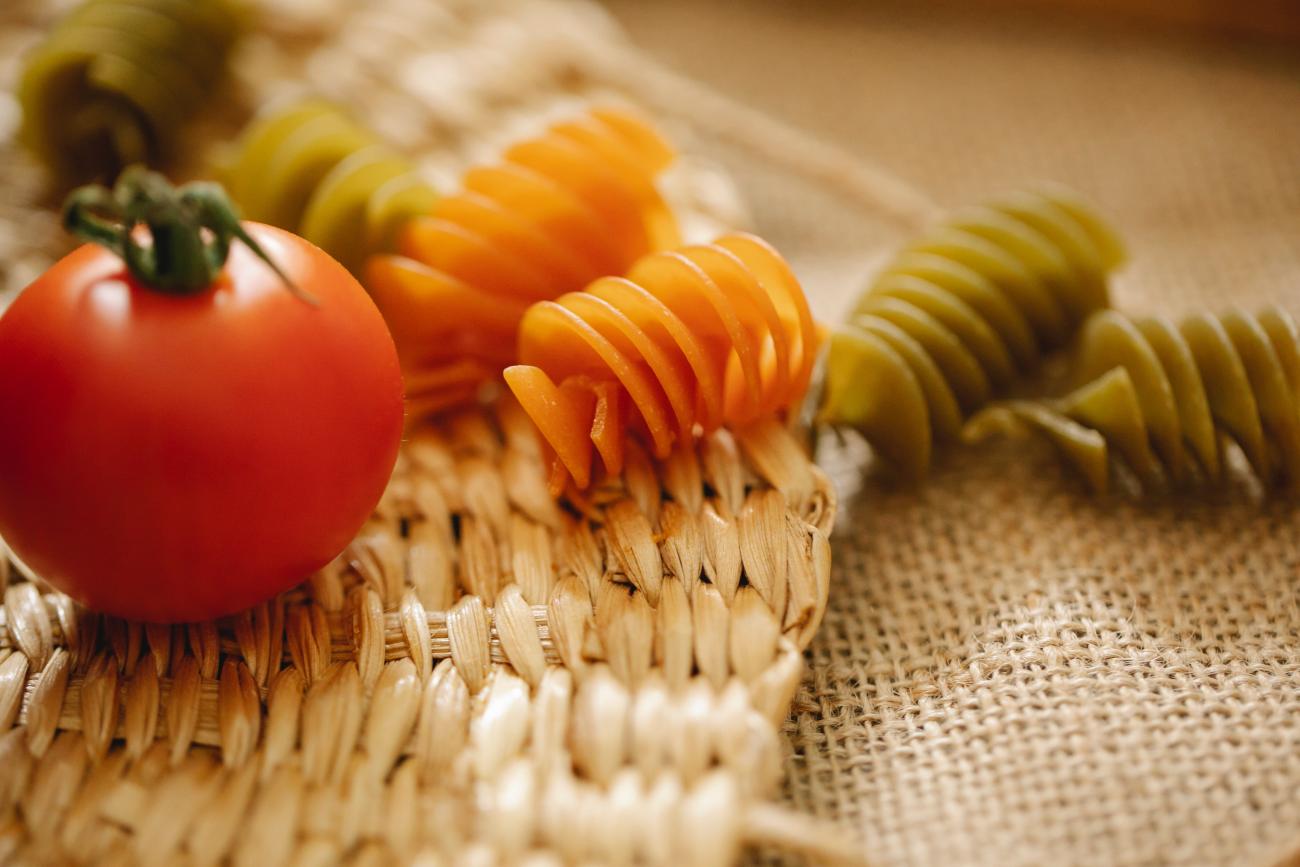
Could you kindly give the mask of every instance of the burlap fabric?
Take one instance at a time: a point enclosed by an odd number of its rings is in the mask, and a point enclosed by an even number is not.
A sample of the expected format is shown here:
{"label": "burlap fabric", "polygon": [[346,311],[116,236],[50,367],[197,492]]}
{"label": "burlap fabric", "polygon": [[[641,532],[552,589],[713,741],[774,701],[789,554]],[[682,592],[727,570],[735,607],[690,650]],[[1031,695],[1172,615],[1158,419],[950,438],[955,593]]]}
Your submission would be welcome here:
{"label": "burlap fabric", "polygon": [[[1007,445],[954,454],[920,492],[863,479],[856,446],[830,458],[845,508],[837,532],[831,605],[791,722],[788,796],[795,804],[858,829],[881,864],[1273,864],[1300,845],[1300,525],[1294,505],[1254,503],[1245,485],[1203,505],[1090,500],[1044,449]],[[1300,51],[1282,48],[993,17],[987,13],[853,4],[751,5],[742,14],[705,4],[614,4],[638,41],[684,71],[898,173],[949,206],[1045,177],[1075,185],[1112,214],[1130,243],[1132,258],[1113,294],[1124,309],[1170,311],[1276,301],[1300,313]],[[828,200],[794,197],[756,171],[743,177],[761,227],[783,248],[813,260],[802,264],[823,312],[838,312],[855,287],[835,280],[894,233],[863,225]]]}
{"label": "burlap fabric", "polygon": [[[0,864],[313,864],[532,865],[642,863],[706,866],[736,863],[745,847],[762,843],[825,858],[856,853],[849,837],[776,805],[786,744],[780,733],[828,596],[835,495],[794,434],[775,419],[709,435],[657,462],[629,442],[624,471],[560,507],[546,491],[537,434],[516,403],[502,401],[411,426],[392,481],[370,520],[343,554],[297,588],[219,621],[171,626],[130,623],[84,610],[0,551]],[[254,107],[309,92],[337,100],[415,156],[443,188],[453,188],[467,163],[495,157],[502,144],[592,102],[635,98],[644,77],[676,138],[693,143],[703,94],[678,107],[683,87],[640,60],[596,6],[551,2],[266,0],[234,58],[231,86],[213,95],[170,169],[177,177],[208,173]],[[20,0],[0,11],[0,308],[71,243],[58,228],[56,195],[12,136],[20,112],[10,89],[28,49],[70,3]],[[729,179],[688,149],[664,178],[665,192],[693,240],[748,222]]]}

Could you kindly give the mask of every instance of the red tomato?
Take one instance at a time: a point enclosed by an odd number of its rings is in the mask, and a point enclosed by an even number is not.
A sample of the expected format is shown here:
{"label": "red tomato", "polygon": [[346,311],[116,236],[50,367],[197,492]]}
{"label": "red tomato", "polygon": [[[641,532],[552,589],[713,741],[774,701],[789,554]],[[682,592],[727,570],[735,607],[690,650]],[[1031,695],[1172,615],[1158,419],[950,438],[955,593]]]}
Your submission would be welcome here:
{"label": "red tomato", "polygon": [[100,612],[149,621],[190,621],[224,615],[262,601],[306,578],[343,550],[377,504],[395,464],[403,422],[402,384],[394,344],[376,308],[357,281],[325,254],[293,234],[250,222],[245,227],[296,284],[319,299],[319,307],[303,302],[242,244],[235,242],[221,277],[209,288],[193,295],[166,294],[138,284],[115,255],[95,245],[81,246],[28,287],[0,320],[0,533],[17,554],[49,583]]}

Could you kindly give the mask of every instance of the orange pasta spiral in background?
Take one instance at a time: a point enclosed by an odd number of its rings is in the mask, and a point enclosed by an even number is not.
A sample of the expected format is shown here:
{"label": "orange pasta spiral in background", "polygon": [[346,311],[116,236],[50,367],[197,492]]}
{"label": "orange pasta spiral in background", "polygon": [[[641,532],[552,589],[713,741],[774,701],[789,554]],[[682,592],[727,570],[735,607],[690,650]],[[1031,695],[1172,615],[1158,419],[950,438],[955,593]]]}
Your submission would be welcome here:
{"label": "orange pasta spiral in background", "polygon": [[414,218],[399,235],[399,255],[376,256],[367,265],[367,285],[391,328],[402,360],[412,416],[426,414],[474,398],[482,385],[515,360],[516,332],[521,317],[532,303],[579,289],[602,275],[622,273],[641,256],[679,243],[676,223],[655,185],[655,177],[673,161],[675,151],[646,121],[623,109],[596,109],[583,116],[552,125],[539,136],[509,146],[498,165],[470,169],[463,177],[462,191],[439,200],[428,215]]}
{"label": "orange pasta spiral in background", "polygon": [[519,326],[518,364],[505,370],[507,383],[554,453],[549,482],[557,493],[571,482],[584,489],[593,481],[592,450],[599,454],[604,470],[612,476],[622,471],[624,442],[630,430],[638,433],[658,458],[666,457],[675,444],[726,425],[736,427],[796,406],[808,387],[820,337],[802,289],[785,261],[768,243],[748,234],[729,234],[708,245],[689,246],[640,258],[622,277],[602,277],[583,290],[531,305]]}

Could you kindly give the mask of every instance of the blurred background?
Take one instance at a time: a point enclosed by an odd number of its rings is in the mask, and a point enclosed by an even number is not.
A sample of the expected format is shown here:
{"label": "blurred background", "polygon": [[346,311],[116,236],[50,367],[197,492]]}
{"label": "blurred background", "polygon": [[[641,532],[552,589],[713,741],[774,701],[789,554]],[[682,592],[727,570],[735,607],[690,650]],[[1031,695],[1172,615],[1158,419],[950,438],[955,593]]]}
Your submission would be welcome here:
{"label": "blurred background", "polygon": [[[1116,219],[1137,255],[1120,280],[1118,295],[1130,309],[1177,297],[1190,306],[1223,301],[1225,291],[1247,290],[1254,300],[1300,299],[1300,3],[1293,0],[991,0],[987,2],[722,2],[718,0],[605,1],[636,43],[670,66],[899,176],[947,207],[969,203],[1039,178],[1064,181],[1087,195]],[[755,206],[760,223],[771,212]]]}

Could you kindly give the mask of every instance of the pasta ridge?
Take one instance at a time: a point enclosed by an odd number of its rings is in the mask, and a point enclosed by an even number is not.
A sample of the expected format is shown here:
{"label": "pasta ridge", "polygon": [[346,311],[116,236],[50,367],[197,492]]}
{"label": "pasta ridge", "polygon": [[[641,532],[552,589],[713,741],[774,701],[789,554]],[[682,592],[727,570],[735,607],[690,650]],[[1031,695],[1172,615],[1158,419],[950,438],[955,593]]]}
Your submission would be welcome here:
{"label": "pasta ridge", "polygon": [[120,169],[136,163],[154,164],[173,155],[178,148],[180,131],[226,74],[231,50],[245,27],[241,7],[233,0],[85,0],[57,22],[43,42],[26,57],[16,93],[23,110],[21,140],[63,181],[89,181],[115,177]]}
{"label": "pasta ridge", "polygon": [[1045,355],[1067,342],[1091,312],[1109,307],[1108,275],[1124,260],[1123,248],[1112,227],[1089,205],[1064,187],[1050,186],[957,211],[931,230],[903,247],[873,278],[845,322],[831,337],[821,421],[855,428],[907,478],[918,479],[927,473],[935,443],[957,438],[963,421],[1019,380],[1037,373]]}
{"label": "pasta ridge", "polygon": [[509,146],[497,164],[475,167],[465,173],[460,191],[443,197],[404,224],[397,236],[397,254],[373,256],[366,265],[366,284],[391,327],[406,374],[411,413],[421,416],[470,399],[515,358],[516,332],[528,306],[576,291],[604,275],[622,273],[642,255],[678,244],[678,225],[656,186],[657,176],[674,160],[674,151],[658,131],[638,115],[621,108],[597,108],[584,115],[552,124],[538,135]]}
{"label": "pasta ridge", "polygon": [[437,201],[437,194],[410,159],[394,150],[336,105],[322,100],[306,100],[260,116],[245,131],[221,173],[229,193],[242,208],[244,217],[289,229],[320,247],[355,274],[360,274],[368,254],[394,248],[398,228],[414,215],[425,211]]}
{"label": "pasta ridge", "polygon": [[1226,473],[1224,441],[1237,443],[1256,477],[1267,486],[1293,492],[1300,488],[1300,331],[1293,316],[1275,305],[1251,315],[1237,308],[1216,314],[1201,311],[1174,323],[1162,316],[1134,319],[1110,310],[1093,315],[1083,329],[1075,361],[1074,380],[1082,384],[1061,399],[1046,401],[1009,401],[992,407],[971,421],[970,435],[973,439],[1010,428],[1028,428],[1047,436],[1097,493],[1109,490],[1111,458],[1118,458],[1147,490],[1220,481]]}
{"label": "pasta ridge", "polygon": [[808,387],[821,337],[800,285],[777,250],[753,235],[733,232],[708,243],[654,253],[637,260],[622,277],[601,277],[582,290],[532,304],[521,319],[518,347],[519,364],[505,368],[505,381],[527,414],[533,419],[551,452],[551,488],[558,493],[572,483],[578,489],[588,488],[601,470],[612,476],[622,472],[625,439],[634,432],[662,460],[680,444],[724,426],[739,428],[797,406]]}

